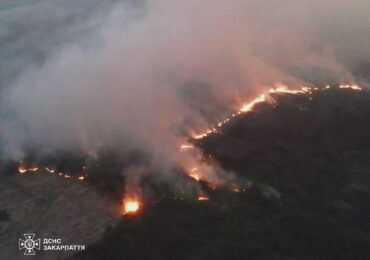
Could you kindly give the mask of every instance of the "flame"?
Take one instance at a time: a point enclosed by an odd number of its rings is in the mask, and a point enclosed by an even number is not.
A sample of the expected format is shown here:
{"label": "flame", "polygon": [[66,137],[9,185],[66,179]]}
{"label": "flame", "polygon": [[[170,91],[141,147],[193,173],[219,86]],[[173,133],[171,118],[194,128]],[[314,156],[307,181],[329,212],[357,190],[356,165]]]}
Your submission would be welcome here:
{"label": "flame", "polygon": [[[236,111],[227,118],[219,122],[213,127],[207,129],[202,133],[197,133],[191,136],[195,139],[201,139],[213,133],[217,133],[222,126],[228,123],[232,118],[242,114],[252,112],[258,104],[267,102],[271,100],[273,96],[272,94],[279,94],[279,93],[296,95],[299,94],[311,94],[315,91],[323,91],[332,88],[329,84],[323,88],[311,87],[305,87],[305,86],[295,89],[290,89],[289,87],[280,84],[268,89],[249,102],[242,104],[239,110]],[[138,196],[133,196],[131,195],[127,198],[126,196],[122,201],[122,205],[120,210],[123,215],[129,215],[136,214],[141,209],[143,205]],[[219,187],[208,180],[207,175],[203,174],[208,171],[199,171],[200,166],[198,167],[193,167],[187,174],[196,181],[205,180],[210,189],[215,189]],[[43,173],[55,174],[55,169],[45,167],[39,167],[27,168],[21,161],[17,171],[21,174],[28,172],[30,173],[39,171]],[[79,176],[73,176],[62,172],[58,172],[58,175],[65,178],[72,178],[81,181],[85,180],[87,176],[86,172],[82,171]],[[362,91],[361,87],[357,85],[341,85],[336,88],[343,89],[347,89],[357,91]],[[183,152],[195,148],[193,144],[185,143],[180,146],[179,152]],[[232,186],[229,190],[236,193],[244,192],[247,190],[239,186]],[[199,201],[208,201],[210,200],[209,196],[201,192],[196,199]],[[309,100],[313,100],[311,96],[308,96]],[[181,201],[184,198],[180,197]],[[86,166],[82,168],[85,170]],[[176,196],[175,199],[179,199]]]}
{"label": "flame", "polygon": [[362,89],[360,86],[356,85],[340,85],[339,88],[342,89],[350,89],[358,91],[361,91]]}
{"label": "flame", "polygon": [[19,166],[18,168],[18,172],[22,174],[27,172],[27,170],[25,166]]}
{"label": "flame", "polygon": [[[261,103],[266,102],[267,98],[265,94],[261,94],[261,95],[254,99],[250,102],[243,104],[239,111],[235,113],[232,114],[232,117],[236,117],[236,116],[241,114],[242,113],[252,112],[255,105]],[[217,133],[217,128],[211,128],[213,129],[208,129],[204,132],[200,134],[196,134],[192,136],[195,139],[201,139],[208,136],[208,135],[213,133]],[[226,118],[226,119],[218,123],[217,122],[217,127],[222,127],[222,126],[230,121],[230,118]]]}
{"label": "flame", "polygon": [[198,197],[198,201],[208,201],[209,199],[209,197],[205,195],[201,195],[199,196]]}
{"label": "flame", "polygon": [[131,214],[135,214],[140,208],[141,204],[139,200],[135,199],[125,199],[123,202],[123,215]]}
{"label": "flame", "polygon": [[195,147],[193,145],[185,144],[184,144],[180,146],[180,152],[186,151],[187,150],[192,149]]}
{"label": "flame", "polygon": [[217,129],[215,128],[211,128],[213,129],[207,129],[204,133],[200,134],[197,134],[192,137],[195,139],[201,139],[209,135],[209,134],[216,133],[217,131]]}
{"label": "flame", "polygon": [[268,92],[271,93],[279,93],[296,94],[301,94],[308,93],[312,92],[313,88],[309,87],[302,87],[298,89],[290,89],[286,86],[282,85],[280,85],[273,88],[270,88]]}
{"label": "flame", "polygon": [[199,175],[195,173],[196,174],[191,173],[189,176],[197,181],[200,181],[200,176]]}
{"label": "flame", "polygon": [[249,103],[245,103],[241,108],[239,112],[244,112],[244,113],[252,111],[255,105],[259,103],[262,103],[266,101],[266,96],[263,94],[261,95],[250,102]]}
{"label": "flame", "polygon": [[38,167],[28,168],[26,166],[22,165],[18,167],[18,172],[22,174],[28,172],[35,172],[39,170],[39,168]]}
{"label": "flame", "polygon": [[208,130],[206,133],[195,135],[192,137],[195,139],[201,139],[207,136],[208,136]]}
{"label": "flame", "polygon": [[[24,164],[20,162],[20,166],[18,168],[18,172],[21,174],[35,172],[46,173],[53,174],[55,173],[55,169],[47,167],[40,167],[36,166],[32,168],[27,168]],[[81,181],[85,180],[88,175],[88,174],[81,175],[77,176],[73,176],[69,174],[60,172],[58,172],[58,176],[64,177],[64,178],[68,179],[70,178],[77,179]],[[87,168],[84,165],[83,169]]]}
{"label": "flame", "polygon": [[54,173],[55,171],[56,170],[46,167],[45,170],[49,173]]}
{"label": "flame", "polygon": [[[243,113],[247,113],[253,111],[253,110],[257,104],[267,102],[268,98],[270,94],[279,94],[279,93],[296,95],[297,94],[311,94],[315,91],[319,91],[332,88],[328,85],[322,88],[315,87],[311,87],[303,86],[299,88],[291,89],[287,86],[282,84],[278,84],[273,87],[269,89],[255,98],[251,101],[243,104],[239,110],[233,113],[230,117],[223,120],[215,125],[219,128],[230,121],[230,119],[239,115]],[[206,137],[210,134],[219,132],[217,128],[210,128],[201,133],[192,134],[192,138],[197,139],[201,139]],[[341,85],[337,88],[344,89],[349,89],[357,91],[361,91],[362,89],[360,86],[352,84],[353,85]],[[309,97],[311,101],[313,97]]]}
{"label": "flame", "polygon": [[198,170],[197,166],[196,168],[195,166],[190,172],[189,176],[197,181],[200,181],[201,177],[200,175],[196,173]]}
{"label": "flame", "polygon": [[[218,133],[220,128],[229,122],[233,118],[238,116],[242,114],[252,112],[258,104],[268,102],[269,100],[273,100],[273,94],[288,94],[292,95],[305,94],[309,94],[308,99],[312,100],[311,94],[316,91],[323,91],[332,87],[329,85],[321,88],[304,86],[297,88],[291,89],[287,86],[282,84],[276,84],[276,85],[268,89],[255,98],[249,102],[243,104],[240,109],[235,112],[229,117],[215,124],[215,127],[206,129],[203,133],[196,133],[192,134],[192,138],[197,139],[202,139],[214,133]],[[201,180],[203,176],[198,172],[198,168],[194,166],[188,174],[192,178],[197,181]],[[357,85],[341,85],[337,87],[342,89],[361,90],[363,89]],[[191,145],[184,144],[180,147],[180,151],[182,152],[188,149],[195,148]],[[246,190],[239,187],[235,187],[230,190],[237,193],[241,192]],[[210,187],[214,189],[216,188],[214,185]]]}

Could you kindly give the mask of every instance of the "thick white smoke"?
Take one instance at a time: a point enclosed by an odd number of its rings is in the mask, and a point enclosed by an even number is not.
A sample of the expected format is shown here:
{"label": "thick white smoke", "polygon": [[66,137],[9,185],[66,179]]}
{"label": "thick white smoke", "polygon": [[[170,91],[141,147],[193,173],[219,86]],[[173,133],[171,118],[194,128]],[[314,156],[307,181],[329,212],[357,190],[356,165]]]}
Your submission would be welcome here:
{"label": "thick white smoke", "polygon": [[250,95],[275,82],[282,82],[292,85],[314,82],[349,81],[356,80],[350,71],[352,67],[370,57],[369,35],[370,5],[368,1],[327,0],[321,1],[276,1],[238,0],[226,1],[163,0],[146,2],[135,6],[119,3],[102,18],[100,14],[98,22],[90,17],[84,22],[94,28],[85,34],[83,42],[70,40],[47,55],[42,65],[31,66],[10,85],[3,89],[1,96],[1,140],[7,155],[14,158],[21,157],[24,145],[30,142],[39,147],[41,154],[66,149],[82,149],[92,151],[101,145],[123,140],[127,147],[142,147],[152,154],[154,163],[166,168],[174,164],[189,165],[198,160],[197,156],[178,152],[179,146],[186,138],[185,134],[190,128],[201,129],[208,125],[210,119],[221,115],[222,108],[238,105]]}

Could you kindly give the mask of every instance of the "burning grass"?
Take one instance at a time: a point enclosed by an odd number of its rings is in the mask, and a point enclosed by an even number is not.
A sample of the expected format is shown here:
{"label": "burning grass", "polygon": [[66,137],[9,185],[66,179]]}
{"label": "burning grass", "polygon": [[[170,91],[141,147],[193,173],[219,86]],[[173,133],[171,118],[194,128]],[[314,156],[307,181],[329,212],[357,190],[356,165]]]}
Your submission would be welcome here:
{"label": "burning grass", "polygon": [[[206,144],[213,140],[217,140],[218,133],[229,132],[233,125],[244,116],[251,114],[257,110],[259,106],[265,105],[270,109],[275,109],[285,102],[282,98],[294,97],[305,100],[305,105],[300,104],[299,111],[302,111],[310,103],[314,103],[313,99],[319,98],[326,93],[333,93],[337,90],[346,90],[354,92],[360,91],[363,89],[356,85],[342,85],[336,88],[328,86],[321,88],[304,87],[296,89],[290,89],[285,86],[277,86],[270,89],[249,102],[242,105],[238,111],[205,132],[195,136],[187,143],[180,145],[179,153],[193,153],[200,144],[205,150],[203,161],[198,162],[199,165],[195,165],[185,172],[194,183],[192,185],[199,188],[194,190],[193,194],[190,198],[201,201],[206,201],[210,200],[210,191],[222,188],[234,193],[242,193],[248,191],[249,185],[243,186],[237,180],[232,182],[217,183],[204,172],[204,166],[215,161],[223,162],[219,155],[208,150],[206,145],[204,148],[203,141],[204,139]],[[141,210],[143,206],[142,200],[130,192],[132,184],[125,184],[125,179],[121,174],[123,169],[131,167],[132,162],[136,165],[145,165],[148,160],[147,156],[136,152],[132,154],[127,154],[118,157],[110,152],[99,154],[97,161],[87,157],[83,160],[79,159],[80,162],[78,167],[74,166],[73,170],[62,171],[62,167],[49,166],[42,166],[46,164],[25,163],[21,162],[18,167],[18,173],[23,174],[55,174],[66,179],[73,179],[79,181],[88,181],[99,188],[109,192],[118,198],[124,198],[121,211],[123,215],[135,214]],[[174,197],[184,197],[185,194],[180,194],[169,192]],[[123,185],[127,187],[124,194],[122,190]],[[239,152],[238,156],[244,156],[243,152]],[[139,186],[143,183],[136,183],[135,186]],[[243,151],[244,149],[238,148],[237,151]],[[143,194],[144,197],[153,195]],[[78,158],[83,158],[83,155],[79,155]],[[207,186],[207,192],[203,189]],[[222,166],[228,168],[227,164]],[[254,117],[250,115],[250,120]],[[153,186],[148,189],[153,190]],[[249,145],[247,149],[251,149]],[[248,161],[248,157],[244,160]]]}
{"label": "burning grass", "polygon": [[[214,190],[203,188],[207,192],[198,194],[200,199],[210,197],[211,201],[178,200],[167,198],[150,205],[138,218],[124,218],[116,229],[107,232],[105,238],[75,258],[82,259],[98,259],[102,257],[136,259],[173,259],[174,254],[178,259],[243,259],[338,259],[343,258],[366,259],[370,257],[368,229],[369,225],[370,181],[369,173],[370,137],[370,124],[367,119],[370,112],[370,94],[364,90],[362,94],[347,88],[326,88],[326,91],[317,91],[312,94],[285,94],[275,96],[278,105],[261,104],[251,113],[241,115],[228,123],[217,133],[195,142],[195,146],[199,146],[223,166],[236,172],[239,177],[251,179],[253,183],[246,190],[241,186],[232,186],[233,193],[218,188]],[[199,180],[199,184],[207,184]]]}

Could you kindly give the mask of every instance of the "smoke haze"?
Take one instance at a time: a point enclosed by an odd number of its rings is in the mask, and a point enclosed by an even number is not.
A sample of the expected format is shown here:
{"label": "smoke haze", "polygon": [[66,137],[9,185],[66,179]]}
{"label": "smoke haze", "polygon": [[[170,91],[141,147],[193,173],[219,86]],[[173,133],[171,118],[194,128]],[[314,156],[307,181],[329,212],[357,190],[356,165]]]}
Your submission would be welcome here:
{"label": "smoke haze", "polygon": [[290,86],[301,85],[356,82],[367,84],[368,75],[357,74],[357,68],[368,68],[370,59],[370,2],[365,0],[283,1],[264,0],[198,1],[172,0],[150,1],[103,1],[40,1],[4,1],[0,3],[1,87],[1,96],[0,132],[5,156],[17,159],[22,158],[25,146],[31,144],[39,147],[39,153],[46,154],[58,150],[82,150],[90,152],[105,144],[116,144],[118,139],[126,149],[140,147],[152,155],[154,164],[164,169],[170,169],[175,163],[185,167],[201,160],[199,153],[178,153],[179,145],[185,142],[191,131],[204,129],[211,123],[220,118],[263,89],[275,83],[282,82]]}

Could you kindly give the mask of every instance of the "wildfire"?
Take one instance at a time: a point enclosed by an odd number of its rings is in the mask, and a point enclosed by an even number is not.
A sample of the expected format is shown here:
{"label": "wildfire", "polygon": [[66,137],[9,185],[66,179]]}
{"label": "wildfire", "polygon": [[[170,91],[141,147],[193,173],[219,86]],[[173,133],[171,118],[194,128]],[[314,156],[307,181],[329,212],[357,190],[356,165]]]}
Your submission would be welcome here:
{"label": "wildfire", "polygon": [[313,91],[314,90],[318,90],[318,88],[304,87],[299,88],[301,89],[290,89],[286,86],[277,86],[277,87],[269,89],[268,93],[279,93],[296,94],[300,94],[309,93]]}
{"label": "wildfire", "polygon": [[27,168],[26,170],[25,166],[19,166],[18,169],[19,173],[21,173],[22,174],[27,172]]}
{"label": "wildfire", "polygon": [[189,176],[197,181],[201,180],[200,179],[200,176],[197,174],[192,174],[194,173],[190,174]]}
{"label": "wildfire", "polygon": [[[273,99],[274,94],[280,94],[278,93],[295,95],[302,94],[308,94],[308,97],[311,101],[312,97],[309,95],[316,91],[323,91],[333,88],[329,85],[322,88],[312,87],[303,87],[295,89],[290,89],[289,87],[282,85],[276,85],[276,86],[265,91],[255,98],[248,102],[243,104],[240,109],[236,111],[227,118],[219,122],[213,127],[209,128],[202,133],[193,134],[193,139],[201,139],[213,133],[217,133],[222,126],[228,123],[233,118],[246,113],[252,112],[258,104],[267,102]],[[72,179],[80,181],[84,181],[88,176],[85,165],[79,175],[71,175],[68,173],[59,172],[52,168],[46,167],[38,167],[36,166],[28,167],[22,162],[20,162],[18,169],[19,174],[30,173],[36,173],[54,174],[67,179]],[[138,193],[133,193],[137,195],[132,197],[132,192],[129,190],[129,196],[125,196],[122,201],[122,205],[120,207],[120,212],[124,215],[133,215],[138,213],[143,206],[141,199],[141,196],[137,196]],[[218,188],[220,184],[216,184],[211,181],[208,181],[206,173],[207,171],[202,168],[198,165],[194,165],[198,167],[188,168],[188,176],[197,181],[205,180],[205,182],[209,188],[214,189]],[[362,88],[356,85],[341,85],[336,88],[343,89],[347,89],[361,92]],[[246,189],[236,184],[227,189],[231,192],[239,193],[247,191]],[[180,146],[179,152],[184,152],[196,148],[190,143],[185,143]],[[196,198],[199,201],[209,201],[210,197],[202,192],[200,192]],[[173,199],[184,199],[176,197]]]}
{"label": "wildfire", "polygon": [[122,210],[123,215],[131,214],[135,214],[140,208],[140,204],[141,204],[139,200],[135,199],[128,199],[123,201],[123,212]]}
{"label": "wildfire", "polygon": [[255,105],[259,103],[262,103],[266,101],[266,96],[263,94],[261,95],[250,102],[249,103],[245,103],[241,108],[239,112],[248,112],[252,111]]}
{"label": "wildfire", "polygon": [[180,152],[186,151],[187,150],[192,149],[195,147],[193,145],[185,144],[184,144],[180,146]]}
{"label": "wildfire", "polygon": [[18,172],[22,174],[28,172],[35,172],[39,170],[39,168],[38,167],[28,168],[24,165],[22,165],[18,167]]}
{"label": "wildfire", "polygon": [[339,88],[342,89],[350,89],[360,91],[363,89],[357,85],[340,85]]}
{"label": "wildfire", "polygon": [[[313,87],[309,87],[305,86],[295,89],[291,89],[287,86],[279,84],[258,96],[254,99],[248,103],[244,103],[238,111],[234,113],[228,118],[216,124],[219,128],[225,124],[229,122],[232,117],[235,117],[243,113],[247,113],[253,111],[253,110],[257,104],[267,102],[268,98],[271,94],[280,94],[278,93],[295,95],[300,94],[311,94],[315,91],[318,91],[330,89],[332,86],[328,85],[323,88]],[[210,134],[219,132],[217,131],[219,130],[215,127],[207,130],[202,133],[193,134],[192,137],[195,139],[201,139],[206,137]],[[349,89],[357,91],[361,91],[363,89],[357,85],[341,85],[337,88],[344,89]],[[312,100],[311,96],[309,100]]]}
{"label": "wildfire", "polygon": [[194,135],[193,138],[196,139],[201,139],[207,136],[209,134],[207,132],[209,131],[206,132],[206,133]]}
{"label": "wildfire", "polygon": [[200,175],[196,173],[198,171],[198,167],[197,169],[196,167],[192,169],[189,175],[189,176],[197,181],[201,180],[200,179]]}
{"label": "wildfire", "polygon": [[198,201],[208,201],[209,199],[209,197],[205,195],[201,195],[199,196],[198,197]]}
{"label": "wildfire", "polygon": [[[252,111],[256,104],[266,102],[267,98],[265,94],[261,94],[261,95],[254,99],[250,102],[243,104],[239,111],[231,115],[231,117],[235,117],[238,115]],[[204,133],[193,135],[193,138],[196,139],[201,139],[208,136],[210,134],[215,133],[217,132],[217,128],[214,127],[214,128],[206,130]],[[218,123],[217,122],[217,127],[222,127],[222,126],[230,121],[230,118],[226,118],[226,119]]]}
{"label": "wildfire", "polygon": [[[48,167],[42,168],[44,167],[36,167],[28,168],[23,164],[21,164],[18,168],[18,173],[22,174],[27,173],[33,173],[37,172],[44,173],[53,174],[56,172],[55,169],[53,169]],[[84,181],[88,175],[87,174],[76,176],[78,177],[72,176],[72,175],[60,172],[58,172],[57,175],[63,177],[67,179],[73,178],[73,179],[75,178],[81,181]]]}
{"label": "wildfire", "polygon": [[[221,127],[229,122],[233,118],[246,113],[252,112],[258,104],[264,103],[270,101],[268,100],[273,100],[275,94],[289,94],[291,95],[308,94],[308,99],[312,100],[311,93],[319,91],[323,91],[333,88],[329,85],[321,88],[315,87],[311,87],[303,86],[299,88],[290,89],[289,87],[282,84],[278,84],[262,93],[260,95],[248,102],[243,104],[242,105],[239,110],[230,115],[230,117],[223,120],[217,123],[215,127],[209,128],[202,133],[198,133],[191,135],[195,139],[201,139],[206,137],[213,133],[217,133]],[[187,175],[197,181],[201,181],[202,175],[198,171],[198,167],[194,167]],[[341,85],[336,88],[343,89],[349,89],[359,91],[363,89],[356,85]],[[243,192],[246,190],[244,188],[236,187],[232,187],[230,191],[237,193]],[[181,152],[194,148],[194,146],[185,144],[180,147]],[[197,200],[209,200],[208,196],[200,195]],[[213,189],[217,188],[214,184],[210,183],[208,185]]]}
{"label": "wildfire", "polygon": [[46,167],[45,170],[49,173],[53,174],[55,171],[56,170]]}
{"label": "wildfire", "polygon": [[193,136],[194,139],[201,139],[209,135],[209,134],[217,132],[217,129],[215,128],[211,128],[213,129],[207,129],[204,133],[196,135]]}

